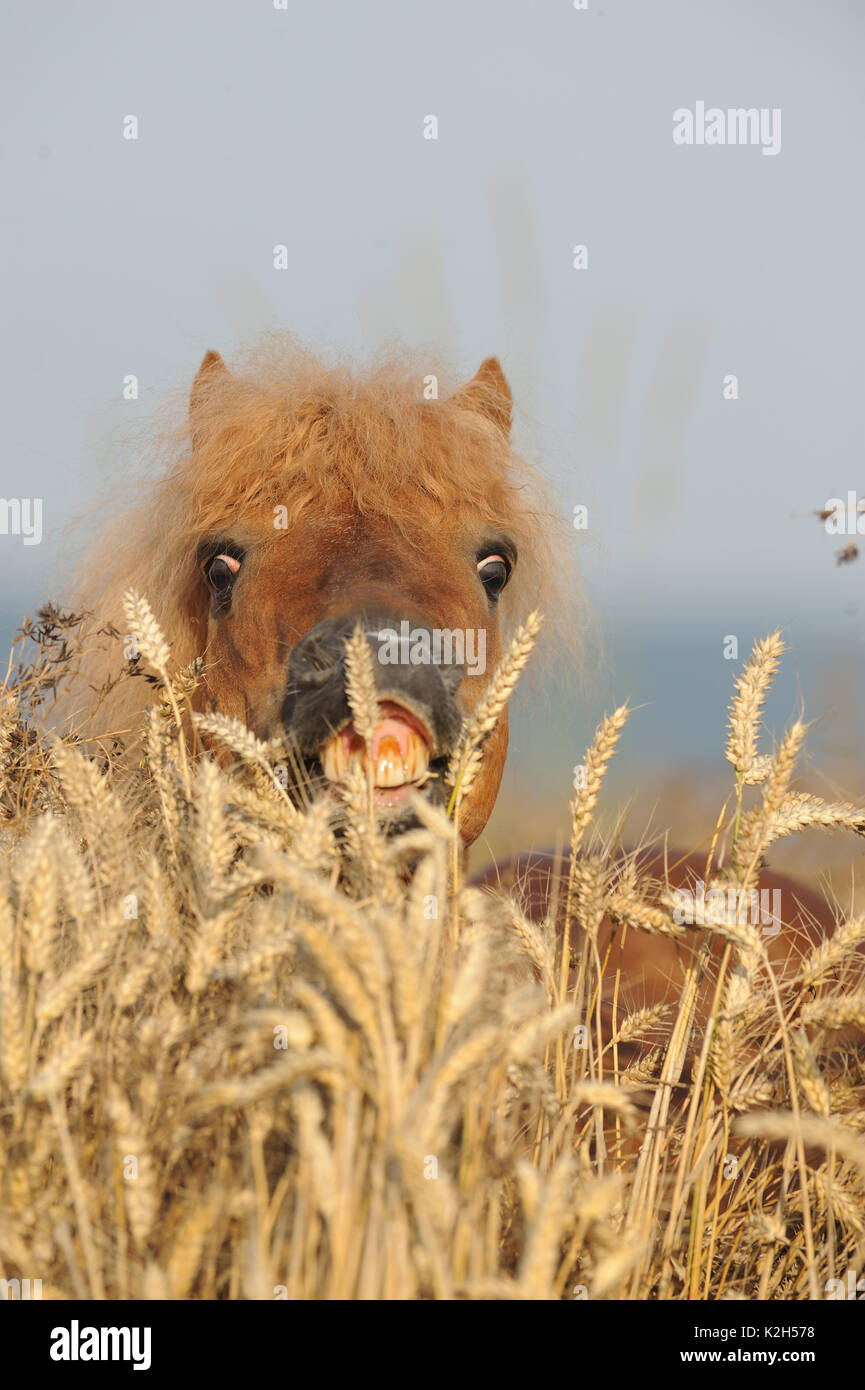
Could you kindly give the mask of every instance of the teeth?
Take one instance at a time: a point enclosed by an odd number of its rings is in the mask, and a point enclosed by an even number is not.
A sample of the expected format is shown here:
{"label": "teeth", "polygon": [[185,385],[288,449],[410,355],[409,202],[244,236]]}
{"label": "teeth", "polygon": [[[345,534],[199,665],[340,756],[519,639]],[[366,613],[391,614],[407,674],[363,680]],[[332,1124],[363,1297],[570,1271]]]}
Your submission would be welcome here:
{"label": "teeth", "polygon": [[338,782],[344,777],[350,766],[365,763],[365,758],[362,750],[347,752],[344,740],[340,735],[330,740],[323,750],[322,757],[322,765],[325,776],[329,780]]}
{"label": "teeth", "polygon": [[322,763],[325,777],[331,781],[339,781],[338,761],[341,739],[331,739],[323,750]]}
{"label": "teeth", "polygon": [[381,787],[390,788],[402,785],[406,780],[405,770],[398,740],[393,737],[385,737],[380,742],[378,756],[374,772],[374,784]]}
{"label": "teeth", "polygon": [[[398,739],[389,735],[381,740],[374,770],[374,786],[382,788],[392,788],[417,781],[427,772],[429,764],[428,750],[425,741],[411,729],[407,735],[406,759],[402,757]],[[321,760],[325,777],[332,782],[339,782],[344,778],[350,766],[356,765],[366,768],[367,763],[365,750],[358,749],[349,753],[346,746],[346,741],[340,734],[328,741],[322,751]]]}

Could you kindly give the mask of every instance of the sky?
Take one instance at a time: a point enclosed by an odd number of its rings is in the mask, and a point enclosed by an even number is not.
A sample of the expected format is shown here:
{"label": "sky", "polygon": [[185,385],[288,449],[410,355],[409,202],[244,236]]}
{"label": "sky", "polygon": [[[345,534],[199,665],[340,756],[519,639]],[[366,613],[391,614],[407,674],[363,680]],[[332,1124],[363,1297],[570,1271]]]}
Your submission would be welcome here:
{"label": "sky", "polygon": [[[124,431],[191,378],[206,348],[227,357],[277,327],[337,359],[400,341],[462,363],[469,377],[486,354],[497,353],[514,390],[516,438],[553,481],[564,515],[586,505],[589,528],[573,532],[595,629],[602,640],[586,694],[564,697],[563,736],[578,745],[602,710],[626,697],[644,706],[630,745],[635,758],[716,755],[734,664],[723,657],[724,638],[736,635],[743,656],[753,638],[783,624],[795,651],[780,718],[803,693],[837,747],[857,735],[848,712],[862,686],[865,621],[863,565],[834,562],[844,538],[829,536],[813,512],[865,485],[862,463],[864,7],[844,0],[587,1],[440,0],[436,3],[230,0],[86,0],[76,5],[17,6],[3,18],[0,144],[5,210],[0,229],[5,286],[0,497],[42,499],[42,543],[0,534],[0,637],[5,643],[24,611],[61,590],[78,553],[67,526],[97,492],[127,483]],[[699,107],[780,112],[780,148],[765,154],[761,144],[676,144],[674,113]],[[517,752],[537,746],[528,705]],[[139,378],[139,400],[122,399],[127,375]],[[273,246],[287,246],[287,269],[274,269]],[[123,138],[132,115],[139,138]]]}

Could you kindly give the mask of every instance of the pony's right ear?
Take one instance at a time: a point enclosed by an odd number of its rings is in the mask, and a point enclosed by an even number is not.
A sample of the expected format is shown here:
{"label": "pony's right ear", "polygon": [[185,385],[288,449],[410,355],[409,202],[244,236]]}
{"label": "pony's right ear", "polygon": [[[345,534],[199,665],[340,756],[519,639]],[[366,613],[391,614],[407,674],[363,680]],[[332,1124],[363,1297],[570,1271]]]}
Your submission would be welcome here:
{"label": "pony's right ear", "polygon": [[205,354],[190,390],[189,410],[191,431],[194,446],[196,433],[196,419],[199,414],[208,388],[218,376],[228,375],[228,370],[221,355],[213,350],[208,350]]}

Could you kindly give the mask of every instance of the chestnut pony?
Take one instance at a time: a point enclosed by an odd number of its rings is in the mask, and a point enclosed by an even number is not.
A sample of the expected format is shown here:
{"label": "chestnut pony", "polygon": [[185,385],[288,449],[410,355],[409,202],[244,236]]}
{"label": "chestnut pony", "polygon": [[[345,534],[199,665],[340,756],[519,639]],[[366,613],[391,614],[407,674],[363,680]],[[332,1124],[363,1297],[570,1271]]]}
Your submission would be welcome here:
{"label": "chestnut pony", "polygon": [[[510,447],[511,393],[497,359],[488,357],[471,380],[438,399],[436,377],[388,365],[359,374],[328,366],[291,346],[271,345],[239,371],[230,371],[217,353],[207,352],[191,390],[188,415],[167,470],[138,508],[121,517],[96,555],[88,604],[122,628],[121,593],[129,586],[148,596],[179,667],[205,656],[201,707],[239,718],[263,740],[284,733],[312,783],[337,782],[364,747],[353,727],[346,691],[346,640],[360,623],[372,650],[380,717],[371,742],[376,804],[389,829],[406,826],[411,788],[441,803],[447,793],[443,775],[464,723],[482,698],[515,623],[535,604],[549,611],[555,579],[569,581],[573,543],[540,481]],[[509,741],[506,711],[488,739],[482,769],[462,805],[461,832],[468,846],[491,816]],[[631,934],[622,971],[646,1001],[662,998],[679,972],[671,943]],[[795,923],[811,937],[827,909],[813,894],[765,873],[759,887],[781,886]],[[537,855],[520,867],[531,915],[542,914],[550,891],[551,862]],[[148,698],[141,682],[126,682],[100,714],[113,728],[134,716],[134,701]],[[671,877],[674,886],[699,876],[698,861],[685,860]],[[790,938],[786,930],[771,949],[776,959]]]}
{"label": "chestnut pony", "polygon": [[[408,823],[408,791],[416,788],[439,803],[447,796],[442,776],[463,727],[495,672],[511,629],[548,588],[546,552],[559,521],[542,485],[510,447],[511,394],[498,362],[489,357],[470,381],[438,400],[436,378],[389,364],[361,373],[329,368],[293,346],[272,342],[240,371],[229,371],[219,354],[208,351],[192,386],[188,415],[164,474],[137,507],[118,519],[91,560],[83,601],[123,631],[122,594],[130,586],[147,597],[181,667],[203,654],[206,666],[199,707],[238,718],[263,740],[284,733],[311,781],[338,781],[358,749],[346,693],[345,641],[360,623],[372,650],[380,717],[372,742],[376,804],[391,829]],[[462,805],[461,831],[468,846],[487,823],[500,785],[508,740],[506,713],[490,737],[482,770]],[[125,682],[99,712],[112,729],[130,722],[150,693],[138,682]]]}

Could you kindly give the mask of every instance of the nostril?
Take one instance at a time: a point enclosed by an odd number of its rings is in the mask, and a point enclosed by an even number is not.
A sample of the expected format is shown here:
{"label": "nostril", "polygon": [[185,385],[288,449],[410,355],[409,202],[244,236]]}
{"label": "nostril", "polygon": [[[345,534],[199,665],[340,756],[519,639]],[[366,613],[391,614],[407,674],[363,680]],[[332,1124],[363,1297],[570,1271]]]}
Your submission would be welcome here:
{"label": "nostril", "polygon": [[344,657],[343,643],[333,637],[328,639],[316,634],[311,634],[296,645],[290,654],[289,661],[290,672],[295,680],[312,686],[320,684],[331,676]]}
{"label": "nostril", "polygon": [[464,670],[461,665],[453,664],[455,665],[442,665],[438,669],[445,688],[449,695],[455,695],[459,688],[462,682]]}

